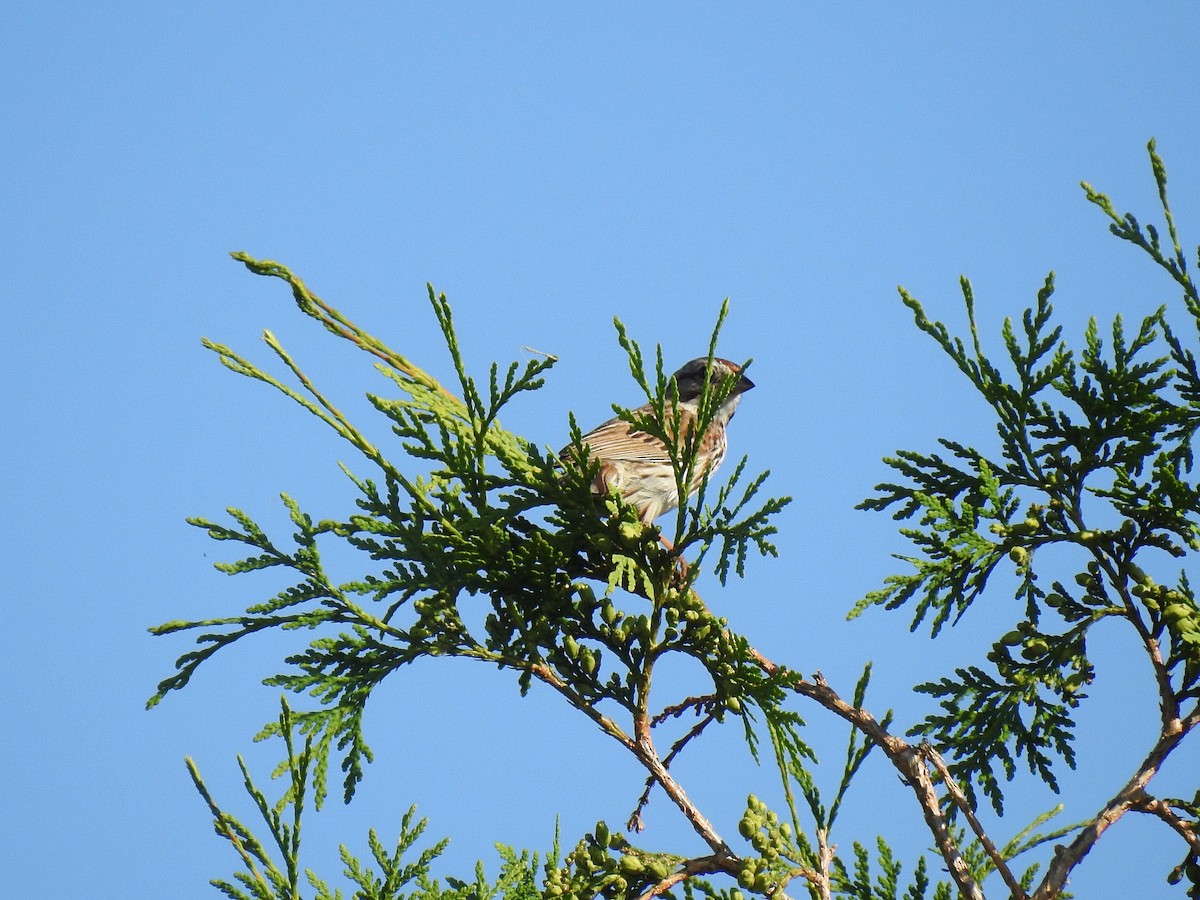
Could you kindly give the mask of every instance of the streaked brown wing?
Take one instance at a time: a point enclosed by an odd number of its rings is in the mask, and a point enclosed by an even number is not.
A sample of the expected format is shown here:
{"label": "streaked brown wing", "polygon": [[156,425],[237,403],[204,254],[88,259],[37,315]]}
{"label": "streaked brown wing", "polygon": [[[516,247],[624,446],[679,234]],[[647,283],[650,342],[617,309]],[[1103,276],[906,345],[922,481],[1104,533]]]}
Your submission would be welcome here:
{"label": "streaked brown wing", "polygon": [[[643,432],[633,431],[629,423],[616,417],[603,423],[583,436],[582,442],[591,446],[591,456],[604,459],[635,461],[666,461],[668,457],[662,443],[656,438]],[[686,435],[694,425],[694,415],[685,407],[680,410],[682,431]],[[667,417],[664,424],[669,435],[672,430],[672,410],[669,405],[666,410]],[[650,414],[650,407],[641,407],[633,412],[646,415]]]}
{"label": "streaked brown wing", "polygon": [[582,443],[589,445],[591,457],[604,460],[644,461],[665,460],[667,456],[662,443],[652,436],[643,432],[632,431],[630,424],[618,418],[613,418],[582,437]]}

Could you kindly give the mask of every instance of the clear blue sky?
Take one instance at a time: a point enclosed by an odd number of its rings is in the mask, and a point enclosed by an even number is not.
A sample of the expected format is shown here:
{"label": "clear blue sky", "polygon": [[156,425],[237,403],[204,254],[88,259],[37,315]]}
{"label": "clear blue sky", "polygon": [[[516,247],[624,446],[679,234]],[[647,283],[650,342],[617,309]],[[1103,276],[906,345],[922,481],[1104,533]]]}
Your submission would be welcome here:
{"label": "clear blue sky", "polygon": [[[732,298],[723,355],[754,359],[756,383],[733,426],[733,446],[796,500],[782,518],[781,560],[753,562],[748,580],[705,596],[768,654],[847,690],[866,659],[877,664],[872,704],[912,723],[929,705],[909,687],[975,655],[1014,613],[1002,594],[961,629],[934,643],[880,612],[847,625],[844,611],[890,572],[902,544],[890,519],[851,510],[886,473],[878,460],[899,447],[927,448],[938,434],[987,442],[986,422],[947,362],[913,329],[894,288],[904,283],[939,317],[960,322],[957,276],[970,275],[988,327],[1029,305],[1047,270],[1057,270],[1061,316],[1075,338],[1088,315],[1143,314],[1174,295],[1134,252],[1111,237],[1077,185],[1086,178],[1126,207],[1149,215],[1154,197],[1143,145],[1156,135],[1172,176],[1176,211],[1193,246],[1200,237],[1200,134],[1196,4],[780,4],[604,4],[14,3],[0,32],[0,162],[6,175],[0,211],[6,349],[0,360],[5,404],[3,506],[6,738],[0,745],[0,881],[9,897],[202,898],[237,862],[211,832],[181,762],[194,755],[220,798],[246,815],[233,757],[245,752],[264,779],[277,750],[249,739],[276,711],[277,693],[258,684],[288,647],[269,639],[228,653],[153,713],[141,706],[187,643],[149,637],[146,627],[168,619],[233,614],[272,587],[215,573],[224,551],[182,520],[237,505],[283,528],[276,494],[286,489],[316,516],[344,514],[353,496],[335,461],[354,459],[310,418],[267,389],[229,374],[198,343],[205,335],[267,362],[258,334],[268,327],[353,414],[366,413],[362,392],[383,387],[370,365],[297,314],[281,284],[252,276],[225,255],[237,249],[288,263],[319,293],[441,376],[449,373],[424,296],[426,280],[450,295],[471,365],[523,357],[525,344],[561,358],[548,387],[505,421],[544,445],[561,446],[570,409],[585,424],[608,417],[610,402],[637,402],[610,325],[614,314],[674,363],[701,353],[722,297]],[[416,666],[379,692],[367,730],[379,759],[355,803],[310,821],[311,863],[334,879],[336,839],[363,851],[369,826],[389,837],[412,801],[453,841],[449,868],[461,875],[497,841],[544,850],[558,815],[570,843],[600,817],[621,823],[640,791],[636,769],[593,729],[540,691],[521,701],[510,675],[453,664]],[[1064,776],[1065,820],[1091,814],[1148,747],[1147,677],[1111,632],[1093,647],[1102,672],[1081,719],[1081,774]],[[1073,883],[1080,898],[1122,898],[1136,876],[1141,897],[1179,897],[1160,879],[1184,850],[1147,823],[1125,823],[1106,836]],[[732,728],[679,767],[687,788],[730,835],[748,792],[771,795],[772,772],[749,767]],[[917,811],[888,768],[876,760],[835,840],[871,842],[877,826],[911,859],[927,844]],[[670,849],[685,831],[660,795],[651,806],[646,844]],[[845,740],[840,725],[809,709],[812,742],[831,759]],[[1052,802],[1024,780],[1005,835]],[[1195,747],[1164,774],[1164,791],[1200,766]]]}

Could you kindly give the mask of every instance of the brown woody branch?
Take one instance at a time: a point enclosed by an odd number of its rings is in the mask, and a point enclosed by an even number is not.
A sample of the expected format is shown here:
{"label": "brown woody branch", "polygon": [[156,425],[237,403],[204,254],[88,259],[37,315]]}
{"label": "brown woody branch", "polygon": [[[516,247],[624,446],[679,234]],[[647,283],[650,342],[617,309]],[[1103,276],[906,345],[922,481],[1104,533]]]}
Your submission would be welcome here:
{"label": "brown woody branch", "polygon": [[737,857],[712,824],[700,811],[690,799],[680,784],[674,779],[655,750],[650,735],[646,734],[637,739],[632,749],[637,758],[659,784],[668,796],[682,812],[694,829],[717,856],[727,860],[736,861]]}
{"label": "brown woody branch", "polygon": [[944,813],[928,767],[926,757],[921,750],[892,735],[867,711],[853,706],[845,701],[830,687],[819,672],[810,681],[777,665],[752,648],[750,653],[763,671],[769,675],[788,674],[787,685],[795,692],[811,699],[848,722],[883,752],[900,774],[904,782],[913,790],[936,845],[961,896],[967,900],[984,900],[984,895],[957,846]]}
{"label": "brown woody branch", "polygon": [[1104,832],[1127,812],[1144,804],[1148,795],[1145,788],[1166,759],[1198,721],[1197,715],[1193,715],[1183,720],[1176,718],[1165,724],[1158,740],[1129,781],[1097,814],[1069,845],[1058,847],[1043,879],[1032,896],[1032,900],[1053,900],[1060,895],[1072,870],[1083,860]]}
{"label": "brown woody branch", "polygon": [[585,701],[546,664],[534,664],[526,667],[531,674],[566,697],[571,704],[590,718],[606,733],[631,751],[680,810],[698,834],[713,851],[715,857],[736,863],[737,857],[712,824],[687,795],[680,784],[672,777],[653,745],[648,729],[631,738],[610,718]]}
{"label": "brown woody branch", "polygon": [[736,874],[736,858],[717,853],[712,855],[688,860],[678,869],[665,879],[651,886],[639,896],[639,900],[649,900],[666,892],[676,885],[690,878],[702,875],[721,873]]}
{"label": "brown woody branch", "polygon": [[[671,750],[663,760],[664,768],[669,768],[675,758],[689,742],[703,732],[705,728],[715,720],[715,713],[709,712],[682,737],[673,744]],[[649,799],[655,780],[651,775],[646,780],[645,788],[627,822],[627,827],[631,830],[640,832],[643,828],[641,813]],[[656,724],[664,720],[669,712],[665,711],[652,719],[652,724]]]}
{"label": "brown woody branch", "polygon": [[937,770],[941,776],[947,791],[954,804],[964,815],[969,825],[1010,891],[1010,896],[1016,900],[1024,900],[1027,896],[1023,888],[1010,869],[1005,859],[988,835],[976,815],[967,797],[951,774],[943,757],[927,741],[921,745],[921,751]]}
{"label": "brown woody branch", "polygon": [[1175,812],[1170,801],[1156,798],[1142,791],[1141,796],[1135,798],[1130,806],[1131,810],[1155,816],[1164,822],[1174,830],[1187,842],[1193,853],[1200,854],[1200,828],[1195,821],[1191,821]]}
{"label": "brown woody branch", "polygon": [[816,887],[821,900],[832,900],[832,888],[830,871],[835,852],[835,848],[828,843],[828,831],[824,828],[816,829],[818,860],[820,868],[818,872],[806,876],[811,883]]}
{"label": "brown woody branch", "polygon": [[[1125,617],[1134,629],[1142,643],[1153,671],[1159,698],[1160,715],[1163,728],[1168,728],[1173,720],[1180,716],[1179,701],[1171,682],[1170,671],[1164,659],[1159,641],[1143,619],[1138,605],[1130,594],[1128,579],[1115,565],[1112,559],[1097,548],[1092,548],[1092,557],[1101,567],[1110,583],[1115,587],[1124,607]],[[1084,527],[1080,521],[1080,531]]]}

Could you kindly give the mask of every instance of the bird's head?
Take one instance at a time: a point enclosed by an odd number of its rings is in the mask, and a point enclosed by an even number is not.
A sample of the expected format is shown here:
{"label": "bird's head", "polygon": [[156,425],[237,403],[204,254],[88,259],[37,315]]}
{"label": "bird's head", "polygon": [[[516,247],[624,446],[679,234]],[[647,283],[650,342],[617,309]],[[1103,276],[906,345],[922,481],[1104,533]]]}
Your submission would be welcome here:
{"label": "bird's head", "polygon": [[680,402],[694,401],[699,398],[704,389],[706,378],[711,385],[715,387],[731,376],[738,376],[730,394],[730,400],[756,386],[743,373],[740,366],[726,359],[712,358],[710,369],[708,357],[701,357],[692,360],[676,371],[672,377],[677,384]]}

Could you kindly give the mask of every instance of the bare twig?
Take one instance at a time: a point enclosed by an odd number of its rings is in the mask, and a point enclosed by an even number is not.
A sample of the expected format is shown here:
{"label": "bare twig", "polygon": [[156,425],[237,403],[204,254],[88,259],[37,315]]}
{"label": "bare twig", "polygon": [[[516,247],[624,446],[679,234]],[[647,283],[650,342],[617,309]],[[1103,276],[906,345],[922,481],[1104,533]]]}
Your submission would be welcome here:
{"label": "bare twig", "polygon": [[685,816],[694,829],[717,856],[737,860],[736,856],[711,823],[687,795],[680,784],[673,778],[654,748],[650,736],[647,734],[638,738],[633,749],[634,754],[662,787],[665,792]]}
{"label": "bare twig", "polygon": [[1200,829],[1195,822],[1191,821],[1176,813],[1169,801],[1154,797],[1143,791],[1140,796],[1135,797],[1130,806],[1131,810],[1155,816],[1160,819],[1173,829],[1186,841],[1193,852],[1200,855]]}
{"label": "bare twig", "polygon": [[816,887],[821,900],[832,900],[832,888],[830,871],[836,848],[829,844],[827,828],[819,828],[816,832],[818,851],[819,872],[815,873],[815,878],[809,877],[810,882]]}
{"label": "bare twig", "polygon": [[717,853],[712,855],[688,860],[678,869],[665,879],[651,886],[639,896],[639,900],[649,900],[666,892],[673,886],[696,876],[723,872],[731,874],[736,874],[736,858]]}
{"label": "bare twig", "polygon": [[950,772],[944,759],[930,743],[923,742],[920,749],[923,755],[929,760],[940,775],[948,793],[955,805],[965,816],[969,825],[1010,891],[1011,897],[1015,900],[1024,900],[1027,896],[1020,883],[1010,869],[1005,859],[988,835],[975,814],[968,799]]}
{"label": "bare twig", "polygon": [[[715,714],[709,713],[698,722],[682,737],[675,742],[663,762],[664,768],[669,768],[675,758],[689,742],[696,737],[710,724],[715,720]],[[645,789],[639,799],[628,821],[628,827],[632,830],[641,831],[642,811],[649,800],[655,780],[652,775],[646,779]],[[665,711],[654,718],[655,725],[666,715]]]}
{"label": "bare twig", "polygon": [[516,668],[524,668],[537,678],[564,696],[571,705],[585,714],[606,733],[628,749],[635,752],[636,744],[616,722],[585,701],[550,667],[540,663],[524,666],[517,660],[513,660],[508,663]]}
{"label": "bare twig", "polygon": [[1164,727],[1157,742],[1126,785],[1107,803],[1069,845],[1059,846],[1042,881],[1032,895],[1033,900],[1052,900],[1060,895],[1071,872],[1090,851],[1102,834],[1128,811],[1138,805],[1146,796],[1145,787],[1158,771],[1164,761],[1197,722],[1194,715],[1185,720],[1174,719]]}
{"label": "bare twig", "polygon": [[656,726],[670,718],[677,718],[690,710],[694,710],[697,716],[701,715],[715,703],[717,698],[714,694],[697,697],[690,697],[679,703],[665,707],[652,719],[651,726]]}
{"label": "bare twig", "polygon": [[[700,811],[681,786],[670,774],[666,766],[655,750],[648,728],[639,729],[633,739],[611,719],[584,701],[550,667],[543,664],[534,664],[526,667],[531,674],[565,696],[571,704],[590,718],[606,733],[615,739],[633,753],[669,797],[716,856],[736,861],[737,857],[712,824]],[[639,725],[635,719],[635,730]]]}
{"label": "bare twig", "polygon": [[[1092,558],[1102,569],[1109,582],[1116,590],[1124,608],[1124,615],[1136,632],[1142,643],[1154,674],[1159,698],[1160,718],[1164,728],[1169,727],[1169,723],[1180,716],[1179,701],[1171,681],[1170,671],[1164,659],[1159,641],[1143,619],[1139,606],[1130,594],[1128,581],[1111,559],[1096,548],[1092,548]],[[1075,518],[1078,529],[1082,532],[1085,528],[1082,516],[1077,513]]]}

